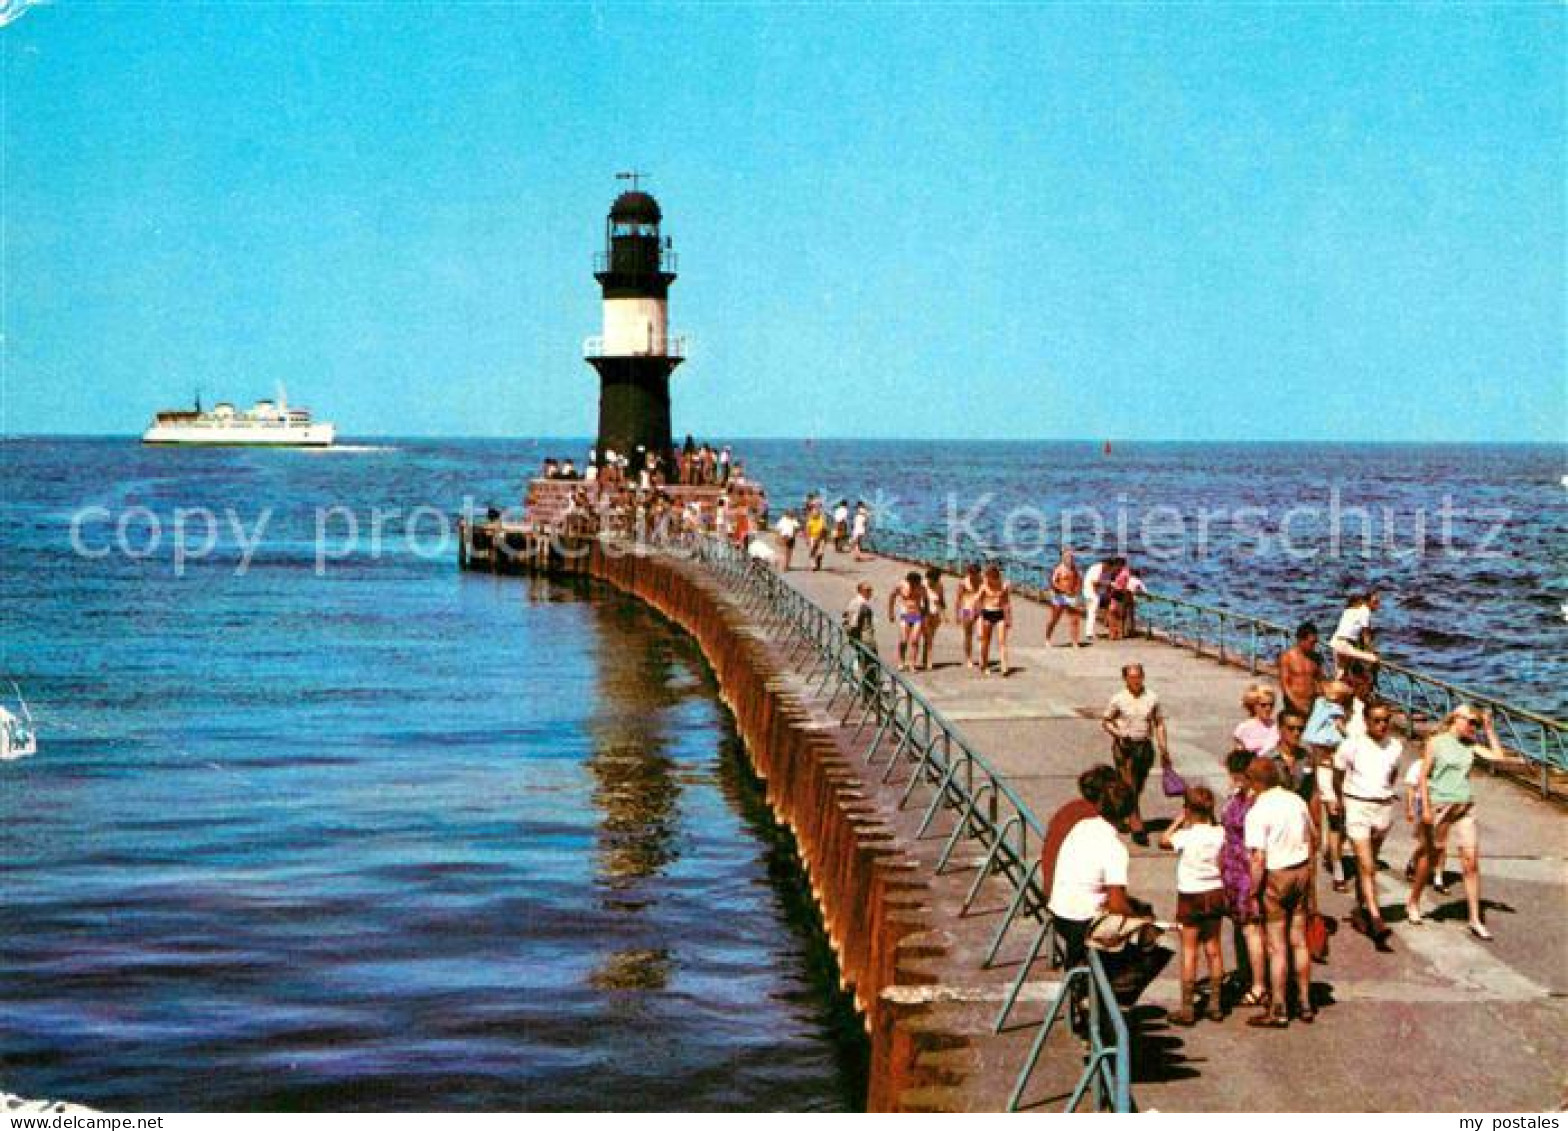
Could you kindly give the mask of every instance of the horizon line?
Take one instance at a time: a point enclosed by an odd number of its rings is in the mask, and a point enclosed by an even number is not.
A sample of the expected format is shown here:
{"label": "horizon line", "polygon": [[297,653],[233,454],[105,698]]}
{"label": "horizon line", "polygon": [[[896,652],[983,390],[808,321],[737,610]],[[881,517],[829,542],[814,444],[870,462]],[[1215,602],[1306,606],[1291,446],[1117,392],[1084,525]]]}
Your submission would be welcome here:
{"label": "horizon line", "polygon": [[[1227,438],[1221,437],[1187,438],[1049,437],[837,436],[773,435],[726,435],[720,440],[698,440],[707,443],[719,442],[732,445],[750,443],[873,443],[1078,444],[1094,446],[1154,444],[1319,445],[1343,446],[1366,445],[1435,445],[1461,447],[1496,445],[1537,446],[1568,446],[1568,439],[1536,439],[1520,438],[1474,439],[1311,438]],[[481,433],[366,433],[338,435],[338,443],[368,440],[467,440],[471,441],[593,444],[593,437],[584,435],[501,435]],[[139,441],[140,432],[39,432],[0,432],[0,441],[61,439],[78,440],[98,439]],[[265,447],[261,445],[234,444],[216,446]]]}

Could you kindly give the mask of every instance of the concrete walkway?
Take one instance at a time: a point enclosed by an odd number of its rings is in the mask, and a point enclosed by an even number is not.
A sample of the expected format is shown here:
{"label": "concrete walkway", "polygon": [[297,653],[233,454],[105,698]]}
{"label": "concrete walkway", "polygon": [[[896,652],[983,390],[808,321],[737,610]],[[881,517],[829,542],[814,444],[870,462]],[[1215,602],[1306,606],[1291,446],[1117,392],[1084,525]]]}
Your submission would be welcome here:
{"label": "concrete walkway", "polygon": [[[1134,1012],[1136,1040],[1134,1095],[1142,1108],[1172,1110],[1554,1110],[1564,1105],[1568,1039],[1568,828],[1559,809],[1517,786],[1479,774],[1476,779],[1486,917],[1497,941],[1485,945],[1468,935],[1462,885],[1456,882],[1446,898],[1427,891],[1425,925],[1404,924],[1402,868],[1412,844],[1402,818],[1385,847],[1379,894],[1395,934],[1393,954],[1378,954],[1369,941],[1342,925],[1327,964],[1316,967],[1314,994],[1323,1004],[1317,1024],[1278,1032],[1247,1029],[1242,1013],[1188,1030],[1166,1026],[1163,1014],[1179,997],[1174,963]],[[1016,599],[1010,678],[981,678],[962,664],[961,634],[944,624],[933,653],[934,669],[910,677],[1025,799],[1042,821],[1073,794],[1076,774],[1110,754],[1097,717],[1120,682],[1120,665],[1137,659],[1165,705],[1175,765],[1189,781],[1209,784],[1222,799],[1228,790],[1223,763],[1249,674],[1165,644],[1141,640],[1098,643],[1088,648],[1044,647],[1045,609]],[[787,579],[826,610],[841,610],[862,578],[875,585],[880,651],[894,663],[894,627],[883,616],[887,594],[910,566],[881,558],[862,563],[830,551],[823,572],[792,568]],[[1012,935],[1000,973],[977,976],[976,985],[929,988],[932,1009],[963,1012],[967,1030],[985,1034],[999,1002],[998,979],[1015,976],[1027,932]],[[1033,1027],[962,1052],[965,1074],[985,1076],[986,1107],[1002,1105]],[[1168,918],[1175,910],[1175,858],[1169,853],[1132,846],[1131,889]],[[1059,1107],[1071,1048],[1054,1048],[1024,1104]],[[1040,961],[1031,973],[1031,999],[1019,1017],[1037,1018],[1055,975]],[[1157,772],[1144,796],[1144,814],[1157,828],[1179,811],[1158,789]],[[1319,888],[1322,911],[1347,917],[1353,897],[1333,893],[1325,879]],[[971,927],[955,922],[955,934],[988,938],[1000,912],[992,906]]]}

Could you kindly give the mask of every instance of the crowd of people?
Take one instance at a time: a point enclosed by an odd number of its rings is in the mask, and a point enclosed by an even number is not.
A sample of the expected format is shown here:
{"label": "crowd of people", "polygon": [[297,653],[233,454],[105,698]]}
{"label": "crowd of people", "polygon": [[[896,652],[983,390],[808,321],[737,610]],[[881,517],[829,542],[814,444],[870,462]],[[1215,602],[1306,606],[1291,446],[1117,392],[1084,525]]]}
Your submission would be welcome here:
{"label": "crowd of people", "polygon": [[681,447],[671,452],[659,452],[637,444],[631,452],[618,452],[612,448],[590,448],[580,471],[571,458],[546,457],[542,462],[540,478],[551,480],[557,479],[595,481],[614,487],[630,486],[637,490],[646,491],[673,485],[726,487],[746,483],[745,466],[735,459],[730,446],[700,443],[689,434]]}
{"label": "crowd of people", "polygon": [[[1160,846],[1176,853],[1174,922],[1181,941],[1181,1003],[1168,1019],[1181,1027],[1224,1018],[1231,1008],[1253,1009],[1248,1026],[1277,1029],[1317,1019],[1310,988],[1313,955],[1322,957],[1337,919],[1319,909],[1318,860],[1336,893],[1351,893],[1348,922],[1380,952],[1393,949],[1377,887],[1380,851],[1395,822],[1403,785],[1403,810],[1417,843],[1403,871],[1409,884],[1403,919],[1413,928],[1425,924],[1421,903],[1428,882],[1446,894],[1444,864],[1450,846],[1458,853],[1470,934],[1482,942],[1494,938],[1484,919],[1479,873],[1479,841],[1470,775],[1477,759],[1508,762],[1489,713],[1460,704],[1421,742],[1414,758],[1394,732],[1396,710],[1376,693],[1377,659],[1369,613],[1378,609],[1376,593],[1352,598],[1332,638],[1333,674],[1324,671],[1315,648],[1317,629],[1304,623],[1277,662],[1285,710],[1273,686],[1258,681],[1246,689],[1225,761],[1231,788],[1222,801],[1206,786],[1185,783],[1172,768],[1162,706],[1139,665],[1130,664],[1101,718],[1113,759],[1080,775],[1079,796],[1062,807],[1048,824],[1041,860],[1043,882],[1066,962],[1080,961],[1102,919],[1118,922],[1122,935],[1129,914],[1153,921],[1153,908],[1126,895],[1128,851],[1122,833],[1141,846],[1149,841],[1139,802],[1156,758],[1164,765],[1167,792],[1181,795],[1181,814],[1160,833]],[[1222,938],[1225,921],[1233,925],[1235,972],[1227,975]]]}
{"label": "crowd of people", "polygon": [[[1184,781],[1173,766],[1164,708],[1140,664],[1128,664],[1100,719],[1111,757],[1080,775],[1079,794],[1052,817],[1041,854],[1043,883],[1064,960],[1070,965],[1114,922],[1114,944],[1122,946],[1133,927],[1155,925],[1153,906],[1127,893],[1128,839],[1142,848],[1151,842],[1141,800],[1157,763],[1166,793],[1180,795],[1181,814],[1160,833],[1159,846],[1176,853],[1174,922],[1181,942],[1181,1002],[1169,1020],[1183,1026],[1224,1018],[1233,1009],[1249,1010],[1248,1026],[1276,1029],[1317,1020],[1310,988],[1313,956],[1323,957],[1339,919],[1320,909],[1318,862],[1335,896],[1348,895],[1348,923],[1379,951],[1390,951],[1392,934],[1377,893],[1379,858],[1401,801],[1416,843],[1403,871],[1410,886],[1403,920],[1413,928],[1426,923],[1420,901],[1428,884],[1447,894],[1444,866],[1450,846],[1458,854],[1471,936],[1491,941],[1481,902],[1477,825],[1469,779],[1475,760],[1509,761],[1488,713],[1460,705],[1412,753],[1395,733],[1396,708],[1377,694],[1378,656],[1372,620],[1381,603],[1375,591],[1351,596],[1329,641],[1330,668],[1321,658],[1317,626],[1303,622],[1277,660],[1278,685],[1257,681],[1246,688],[1224,760],[1230,783],[1227,795]],[[891,589],[885,604],[901,671],[929,670],[933,641],[949,613],[962,632],[964,663],[984,675],[995,643],[1004,675],[1013,614],[1012,591],[997,567],[970,563],[952,586],[939,569],[911,570]],[[1046,643],[1066,618],[1072,645],[1100,630],[1115,599],[1104,580],[1128,575],[1122,589],[1134,596],[1142,590],[1124,558],[1106,558],[1081,575],[1071,552],[1064,552],[1049,581]],[[874,648],[875,594],[863,580],[844,618],[853,635]],[[1234,971],[1226,972],[1223,925],[1232,924]]]}

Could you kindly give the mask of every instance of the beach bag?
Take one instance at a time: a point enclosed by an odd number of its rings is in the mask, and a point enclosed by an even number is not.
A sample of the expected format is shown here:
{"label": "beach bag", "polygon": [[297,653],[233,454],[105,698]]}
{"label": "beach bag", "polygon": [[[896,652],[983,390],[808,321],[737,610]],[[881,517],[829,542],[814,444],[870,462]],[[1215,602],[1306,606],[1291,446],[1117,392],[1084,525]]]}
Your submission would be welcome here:
{"label": "beach bag", "polygon": [[1314,910],[1308,913],[1305,931],[1307,945],[1313,962],[1326,963],[1329,957],[1331,936],[1337,931],[1338,922]]}
{"label": "beach bag", "polygon": [[1163,792],[1166,797],[1176,797],[1183,796],[1187,789],[1187,784],[1182,776],[1173,767],[1167,766],[1162,769],[1161,783]]}

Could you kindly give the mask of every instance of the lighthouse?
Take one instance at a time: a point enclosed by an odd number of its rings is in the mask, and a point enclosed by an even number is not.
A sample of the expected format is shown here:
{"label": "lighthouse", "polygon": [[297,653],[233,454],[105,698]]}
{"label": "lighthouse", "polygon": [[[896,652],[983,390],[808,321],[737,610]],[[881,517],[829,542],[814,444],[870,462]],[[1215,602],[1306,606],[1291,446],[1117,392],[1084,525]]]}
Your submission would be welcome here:
{"label": "lighthouse", "polygon": [[667,311],[669,287],[676,277],[676,258],[669,238],[661,235],[662,210],[653,196],[637,188],[637,174],[620,174],[634,185],[615,199],[607,215],[605,249],[595,255],[595,277],[601,287],[603,299],[602,335],[585,342],[586,359],[600,377],[600,402],[597,447],[600,454],[610,450],[637,459],[639,446],[667,461],[672,449],[669,377],[683,359],[682,341],[669,335]]}

